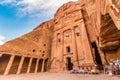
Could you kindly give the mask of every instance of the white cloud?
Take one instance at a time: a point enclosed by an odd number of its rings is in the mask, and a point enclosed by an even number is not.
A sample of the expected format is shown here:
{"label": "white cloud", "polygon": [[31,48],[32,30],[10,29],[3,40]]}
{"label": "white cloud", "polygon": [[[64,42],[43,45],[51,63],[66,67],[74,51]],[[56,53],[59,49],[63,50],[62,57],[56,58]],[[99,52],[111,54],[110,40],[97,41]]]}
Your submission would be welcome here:
{"label": "white cloud", "polygon": [[[13,5],[15,2],[16,4],[16,0],[1,0],[0,3],[0,5],[8,5],[9,4]],[[11,4],[11,3],[12,3],[13,4]]]}
{"label": "white cloud", "polygon": [[44,16],[42,15],[46,16],[50,16],[54,14],[52,13],[56,13],[54,12],[63,4],[70,1],[79,1],[77,0],[4,0],[0,2],[0,5],[10,5],[16,7],[17,7],[18,13],[17,15],[21,16],[30,15],[39,17],[40,16]]}
{"label": "white cloud", "polygon": [[0,35],[0,45],[4,44],[4,41],[2,41],[6,38],[5,37]]}

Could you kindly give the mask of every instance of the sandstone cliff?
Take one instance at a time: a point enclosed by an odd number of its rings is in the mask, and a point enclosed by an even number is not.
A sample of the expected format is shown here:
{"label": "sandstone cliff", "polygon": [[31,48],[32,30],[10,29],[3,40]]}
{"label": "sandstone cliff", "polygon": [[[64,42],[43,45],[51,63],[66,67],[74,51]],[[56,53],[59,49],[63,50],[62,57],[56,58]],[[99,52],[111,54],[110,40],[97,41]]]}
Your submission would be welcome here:
{"label": "sandstone cliff", "polygon": [[19,54],[23,54],[30,55],[30,54],[39,55],[39,56],[44,52],[47,54],[51,53],[50,52],[51,38],[52,38],[51,33],[52,35],[53,25],[52,20],[45,22],[40,25],[37,27],[32,31],[20,37],[13,40],[9,41],[4,44],[0,46],[0,53],[1,53],[5,52],[3,53]]}
{"label": "sandstone cliff", "polygon": [[[36,56],[42,57],[42,53],[46,53],[46,57],[48,57],[51,51],[52,37],[54,36],[53,33],[58,33],[54,31],[56,31],[66,26],[72,28],[74,25],[74,27],[81,26],[80,23],[80,21],[83,17],[84,19],[87,32],[87,35],[89,39],[90,43],[95,42],[96,42],[100,45],[96,47],[100,50],[100,55],[102,50],[105,54],[105,58],[106,56],[108,61],[114,57],[115,59],[120,58],[120,30],[118,30],[115,24],[115,21],[111,18],[112,16],[108,13],[104,13],[107,15],[104,15],[100,14],[98,18],[99,22],[97,22],[97,15],[100,11],[98,9],[98,13],[96,13],[97,10],[93,8],[98,6],[94,5],[92,5],[96,2],[93,0],[94,1],[86,0],[79,0],[80,2],[78,3],[77,1],[76,3],[72,2],[67,3],[60,7],[55,14],[54,18],[51,20],[44,22],[37,27],[32,31],[20,37],[10,41],[6,42],[4,45],[0,46],[0,53],[4,53],[24,55],[29,55],[33,56],[33,54]],[[112,0],[115,5],[115,7],[119,8],[119,6],[120,5],[116,4],[120,0],[113,1],[115,0]],[[119,12],[119,9],[116,15],[117,17]],[[56,39],[53,39],[53,42],[55,42]],[[90,5],[86,5],[90,3],[88,2],[91,2]],[[101,25],[97,23],[101,22]],[[82,32],[83,35],[84,33],[83,31],[79,31]],[[98,30],[94,30],[94,29],[98,29]],[[99,36],[99,40],[98,42],[98,38]],[[100,32],[100,34],[99,35],[99,30]],[[102,3],[101,7],[103,5]],[[98,26],[98,28],[95,27]],[[102,17],[101,19],[99,18]],[[85,52],[88,53],[90,52]],[[104,9],[103,11],[105,11]],[[66,34],[65,32],[64,34]],[[83,36],[82,38],[84,38]],[[66,42],[68,42],[67,40]],[[86,49],[85,51],[87,51]],[[89,7],[86,7],[87,6]],[[100,27],[100,30],[99,29]],[[77,29],[76,30],[77,32]]]}
{"label": "sandstone cliff", "polygon": [[112,50],[114,50],[120,47],[120,30],[118,30],[110,16],[108,14],[104,16],[102,16],[102,19],[101,24],[102,22],[101,26],[101,30],[100,34],[101,40],[101,49],[105,51]]}
{"label": "sandstone cliff", "polygon": [[101,50],[103,50],[104,51],[107,62],[110,62],[116,60],[120,58],[120,30],[118,30],[113,21],[109,15],[110,14],[105,14],[107,15],[102,16],[101,26],[100,37],[101,47],[100,45]]}

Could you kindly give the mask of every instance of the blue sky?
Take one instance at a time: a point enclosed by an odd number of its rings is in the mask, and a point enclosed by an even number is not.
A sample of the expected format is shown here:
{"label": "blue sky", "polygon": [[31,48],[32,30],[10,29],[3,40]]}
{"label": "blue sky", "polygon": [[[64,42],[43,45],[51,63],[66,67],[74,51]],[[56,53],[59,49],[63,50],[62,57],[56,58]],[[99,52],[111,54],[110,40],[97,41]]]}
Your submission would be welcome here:
{"label": "blue sky", "polygon": [[53,18],[54,14],[59,7],[63,4],[70,1],[78,1],[76,0],[0,0],[0,45],[6,42],[7,41],[8,41],[21,36],[26,33],[30,32],[34,28],[41,23],[50,19]]}

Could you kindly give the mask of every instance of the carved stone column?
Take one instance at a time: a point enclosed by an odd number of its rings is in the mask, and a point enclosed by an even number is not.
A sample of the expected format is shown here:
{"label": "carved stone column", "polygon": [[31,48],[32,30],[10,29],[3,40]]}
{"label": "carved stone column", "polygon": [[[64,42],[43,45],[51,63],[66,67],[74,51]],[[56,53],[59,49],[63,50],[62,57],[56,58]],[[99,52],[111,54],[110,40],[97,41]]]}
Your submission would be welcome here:
{"label": "carved stone column", "polygon": [[36,62],[35,73],[37,73],[39,61],[39,60],[38,58]]}
{"label": "carved stone column", "polygon": [[54,34],[54,46],[53,44],[54,47],[53,52],[53,56],[57,58],[57,34]]}
{"label": "carved stone column", "polygon": [[23,55],[20,61],[19,68],[18,66],[17,74],[20,74],[20,72],[22,68],[23,63],[25,58],[24,59]]}
{"label": "carved stone column", "polygon": [[72,50],[74,57],[74,61],[78,60],[77,59],[76,50],[76,45],[75,32],[73,28],[72,30]]}
{"label": "carved stone column", "polygon": [[61,34],[61,50],[60,61],[64,61],[63,60],[64,48],[64,37],[62,31]]}
{"label": "carved stone column", "polygon": [[28,66],[27,73],[31,72],[30,71],[31,66],[33,58],[30,58],[30,60]]}
{"label": "carved stone column", "polygon": [[7,66],[5,71],[4,74],[5,75],[7,75],[9,72],[13,62],[15,57],[14,55],[11,55],[10,59]]}
{"label": "carved stone column", "polygon": [[76,40],[74,28],[72,28],[72,46],[73,58],[74,62],[73,65],[74,63],[74,68],[78,68],[77,56],[77,52],[76,48],[77,50]]}
{"label": "carved stone column", "polygon": [[41,72],[45,72],[44,71],[45,60],[43,58],[42,67]]}

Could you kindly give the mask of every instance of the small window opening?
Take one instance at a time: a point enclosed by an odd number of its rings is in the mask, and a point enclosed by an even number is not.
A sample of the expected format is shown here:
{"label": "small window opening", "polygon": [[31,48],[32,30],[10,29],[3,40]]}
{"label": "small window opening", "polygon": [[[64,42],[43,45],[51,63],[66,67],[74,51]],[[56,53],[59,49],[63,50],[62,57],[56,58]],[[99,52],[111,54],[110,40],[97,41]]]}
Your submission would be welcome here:
{"label": "small window opening", "polygon": [[80,33],[76,33],[77,36],[80,36]]}
{"label": "small window opening", "polygon": [[46,44],[43,45],[46,46]]}
{"label": "small window opening", "polygon": [[33,52],[35,52],[35,49],[33,49]]}
{"label": "small window opening", "polygon": [[61,42],[60,38],[59,40],[58,38],[58,42]]}
{"label": "small window opening", "polygon": [[66,37],[69,37],[69,35],[66,35]]}
{"label": "small window opening", "polygon": [[66,47],[68,54],[70,51],[70,47],[68,47],[70,46]]}
{"label": "small window opening", "polygon": [[42,54],[42,56],[43,58],[45,54]]}
{"label": "small window opening", "polygon": [[55,24],[58,24],[58,22],[55,22]]}
{"label": "small window opening", "polygon": [[45,51],[42,52],[45,53]]}

